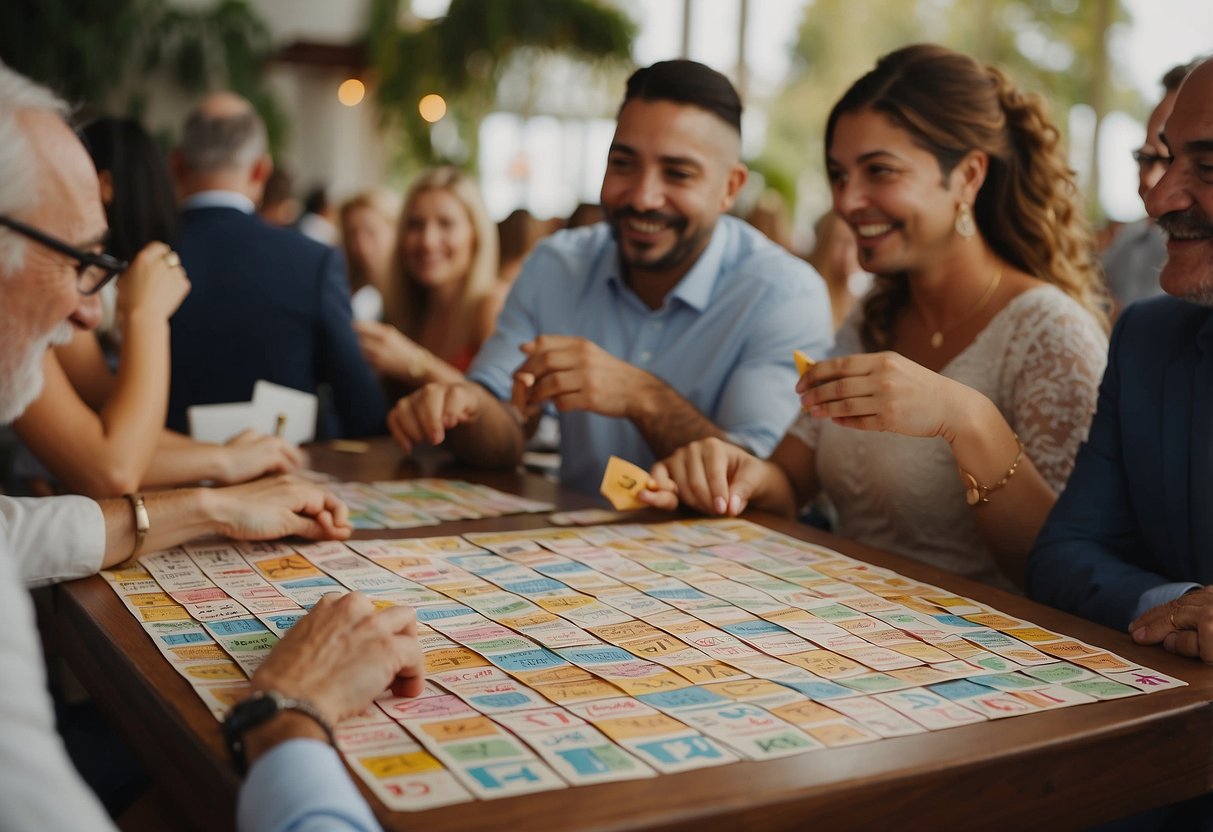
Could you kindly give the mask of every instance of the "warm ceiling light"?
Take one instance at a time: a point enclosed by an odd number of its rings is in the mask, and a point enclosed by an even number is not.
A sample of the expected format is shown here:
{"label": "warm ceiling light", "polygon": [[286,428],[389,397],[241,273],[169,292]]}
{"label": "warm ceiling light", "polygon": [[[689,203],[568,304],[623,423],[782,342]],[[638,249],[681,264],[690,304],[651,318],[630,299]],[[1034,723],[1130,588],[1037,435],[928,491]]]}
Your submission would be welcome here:
{"label": "warm ceiling light", "polygon": [[418,107],[421,117],[426,121],[430,123],[434,123],[442,119],[446,113],[447,109],[446,103],[442,96],[435,94],[428,94],[421,98]]}
{"label": "warm ceiling light", "polygon": [[348,107],[352,107],[358,105],[363,99],[365,95],[365,86],[361,81],[355,78],[350,78],[341,83],[338,89],[337,95],[340,103]]}

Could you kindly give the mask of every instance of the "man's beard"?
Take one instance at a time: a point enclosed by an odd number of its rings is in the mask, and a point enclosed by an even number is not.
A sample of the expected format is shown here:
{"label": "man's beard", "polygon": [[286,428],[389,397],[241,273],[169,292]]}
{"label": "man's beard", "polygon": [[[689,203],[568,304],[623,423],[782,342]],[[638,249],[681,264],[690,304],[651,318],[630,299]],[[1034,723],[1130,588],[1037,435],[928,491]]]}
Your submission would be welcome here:
{"label": "man's beard", "polygon": [[[1199,208],[1194,206],[1185,210],[1170,212],[1157,218],[1156,222],[1169,240],[1213,240],[1213,221]],[[1181,299],[1207,307],[1213,307],[1213,280],[1205,280],[1190,288],[1181,295],[1176,295]],[[1213,275],[1213,260],[1207,264],[1208,271]],[[1168,267],[1165,263],[1164,270]]]}
{"label": "man's beard", "polygon": [[51,347],[69,342],[73,336],[73,326],[64,320],[58,326],[33,342],[24,350],[5,349],[0,352],[0,425],[5,425],[17,419],[41,392],[43,383],[42,364],[47,350]]}
{"label": "man's beard", "polygon": [[[657,212],[641,212],[625,207],[614,212],[609,216],[608,225],[619,250],[621,260],[626,267],[643,271],[660,272],[679,266],[698,250],[702,235],[686,235],[688,223],[685,217]],[[642,258],[630,257],[621,243],[622,233],[622,224],[629,218],[661,222],[674,232],[676,238],[674,243],[667,252],[656,260],[646,261]]]}

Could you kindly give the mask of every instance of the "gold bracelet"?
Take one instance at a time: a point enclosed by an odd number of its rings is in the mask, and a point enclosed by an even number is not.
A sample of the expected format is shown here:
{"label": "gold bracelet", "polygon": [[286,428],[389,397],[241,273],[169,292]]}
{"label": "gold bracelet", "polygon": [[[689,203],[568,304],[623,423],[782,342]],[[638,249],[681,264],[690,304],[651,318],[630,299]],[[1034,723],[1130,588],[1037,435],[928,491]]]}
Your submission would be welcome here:
{"label": "gold bracelet", "polygon": [[1016,457],[1004,476],[997,482],[990,486],[980,485],[974,476],[958,466],[958,470],[964,482],[966,503],[970,506],[978,506],[988,503],[990,494],[1006,486],[1015,473],[1023,458],[1024,452],[1024,444],[1017,434],[1013,434],[1018,446]]}
{"label": "gold bracelet", "polygon": [[143,495],[139,493],[129,493],[124,496],[130,504],[133,512],[135,542],[130,555],[120,564],[112,568],[121,569],[133,564],[140,554],[150,528],[150,522]]}

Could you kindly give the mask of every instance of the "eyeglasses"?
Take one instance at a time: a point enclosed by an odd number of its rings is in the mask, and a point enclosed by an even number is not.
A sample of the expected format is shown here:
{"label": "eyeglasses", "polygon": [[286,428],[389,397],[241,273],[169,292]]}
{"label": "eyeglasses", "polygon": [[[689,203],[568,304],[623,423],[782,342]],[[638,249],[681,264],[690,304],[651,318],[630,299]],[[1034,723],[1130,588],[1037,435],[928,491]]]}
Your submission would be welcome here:
{"label": "eyeglasses", "polygon": [[83,251],[37,229],[6,216],[0,215],[0,224],[50,249],[66,256],[76,261],[77,288],[80,293],[85,296],[96,294],[104,286],[129,267],[129,263],[107,254]]}
{"label": "eyeglasses", "polygon": [[1145,149],[1138,149],[1131,152],[1134,160],[1140,168],[1150,168],[1160,164],[1165,166],[1171,161],[1171,157],[1154,154]]}

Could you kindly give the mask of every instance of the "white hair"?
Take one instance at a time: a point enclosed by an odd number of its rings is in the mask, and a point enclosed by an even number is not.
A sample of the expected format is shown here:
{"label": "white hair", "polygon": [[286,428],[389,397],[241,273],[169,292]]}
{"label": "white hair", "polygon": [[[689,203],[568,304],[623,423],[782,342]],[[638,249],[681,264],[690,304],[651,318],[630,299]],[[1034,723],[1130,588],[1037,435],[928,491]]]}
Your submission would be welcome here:
{"label": "white hair", "polygon": [[[29,110],[42,111],[66,118],[70,112],[69,106],[47,88],[37,84],[0,62],[0,215],[14,217],[26,215],[37,206],[38,187],[35,175],[33,149],[18,120],[18,113]],[[0,276],[8,276],[24,264],[25,238],[0,225]]]}

